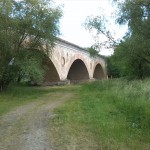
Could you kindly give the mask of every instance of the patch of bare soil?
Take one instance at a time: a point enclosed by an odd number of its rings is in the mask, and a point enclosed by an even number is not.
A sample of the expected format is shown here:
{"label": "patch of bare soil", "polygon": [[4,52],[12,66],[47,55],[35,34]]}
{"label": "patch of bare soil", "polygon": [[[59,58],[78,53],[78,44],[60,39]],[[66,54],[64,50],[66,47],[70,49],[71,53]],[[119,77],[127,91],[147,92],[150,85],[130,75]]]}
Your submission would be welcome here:
{"label": "patch of bare soil", "polygon": [[49,136],[48,137],[48,133],[50,130],[49,121],[53,114],[52,112],[54,108],[58,107],[60,105],[67,100],[71,99],[72,93],[54,93],[56,94],[51,94],[37,102],[34,102],[24,106],[22,106],[11,112],[2,116],[0,119],[0,150],[52,150],[51,145],[51,140]]}

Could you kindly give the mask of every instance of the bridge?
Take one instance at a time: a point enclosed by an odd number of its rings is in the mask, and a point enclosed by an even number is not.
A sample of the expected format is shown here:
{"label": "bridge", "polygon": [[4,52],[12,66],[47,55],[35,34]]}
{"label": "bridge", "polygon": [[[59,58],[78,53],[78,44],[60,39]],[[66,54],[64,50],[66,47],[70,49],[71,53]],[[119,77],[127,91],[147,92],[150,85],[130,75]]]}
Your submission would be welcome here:
{"label": "bridge", "polygon": [[45,76],[44,83],[45,85],[49,85],[60,82],[82,82],[86,81],[98,79],[97,80],[107,79],[107,73],[106,64],[105,60],[101,56],[91,57],[88,51],[85,49],[69,42],[61,39],[59,38],[57,38],[57,40],[49,58],[49,59],[46,60],[46,65],[49,67]]}

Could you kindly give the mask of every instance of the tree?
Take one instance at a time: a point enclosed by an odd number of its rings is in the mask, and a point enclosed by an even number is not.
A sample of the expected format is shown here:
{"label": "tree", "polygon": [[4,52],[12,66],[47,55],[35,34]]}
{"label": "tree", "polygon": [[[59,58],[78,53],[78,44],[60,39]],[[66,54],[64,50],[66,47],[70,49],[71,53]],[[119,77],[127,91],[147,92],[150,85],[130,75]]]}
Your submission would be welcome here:
{"label": "tree", "polygon": [[113,57],[112,56],[108,56],[104,59],[106,59],[107,66],[107,70],[108,78],[119,78],[120,76],[120,71],[119,67],[115,64],[113,62]]}
{"label": "tree", "polygon": [[[40,80],[42,79],[44,70],[41,66],[43,57],[44,55],[40,51],[44,52],[45,54],[49,54],[51,49],[54,45],[55,38],[59,33],[59,20],[62,15],[61,7],[54,7],[53,3],[49,0],[23,0],[19,1],[11,0],[0,0],[0,61],[0,86],[2,90],[6,86],[13,80],[9,78],[17,79],[16,76],[21,77],[25,77],[32,80],[40,78]],[[10,70],[8,71],[13,73],[13,76],[11,78],[11,73],[7,75],[9,76],[7,84],[2,84],[6,80],[4,77],[9,67]]]}
{"label": "tree", "polygon": [[87,49],[90,54],[91,57],[95,57],[98,56],[98,51],[95,49],[97,49],[95,45],[92,46],[88,48]]}
{"label": "tree", "polygon": [[132,76],[137,77],[141,79],[145,77],[146,77],[150,76],[150,1],[146,0],[130,0],[122,3],[119,3],[119,7],[120,13],[119,11],[120,16],[117,20],[120,25],[127,23],[128,25],[129,30],[125,39],[124,44],[121,44],[119,49],[116,49],[116,51],[120,49],[120,50],[123,49],[126,51],[126,54],[128,57],[126,65],[126,68],[129,68],[130,65],[130,74],[132,74]]}
{"label": "tree", "polygon": [[123,0],[118,1],[114,0],[115,4],[117,4],[119,12],[116,17],[117,18],[116,20],[119,25],[122,25],[127,24],[128,26],[128,31],[122,40],[123,41],[117,41],[112,37],[112,33],[107,29],[106,24],[106,20],[104,16],[98,16],[94,18],[88,20],[86,24],[89,29],[93,28],[97,30],[97,34],[98,33],[104,34],[108,39],[108,43],[109,41],[110,45],[114,46],[115,51],[114,52],[114,56],[111,56],[115,58],[116,59],[112,59],[115,65],[119,67],[121,71],[121,75],[125,76],[126,75],[139,78],[141,79],[150,76],[150,1],[148,0],[135,0],[121,1]]}

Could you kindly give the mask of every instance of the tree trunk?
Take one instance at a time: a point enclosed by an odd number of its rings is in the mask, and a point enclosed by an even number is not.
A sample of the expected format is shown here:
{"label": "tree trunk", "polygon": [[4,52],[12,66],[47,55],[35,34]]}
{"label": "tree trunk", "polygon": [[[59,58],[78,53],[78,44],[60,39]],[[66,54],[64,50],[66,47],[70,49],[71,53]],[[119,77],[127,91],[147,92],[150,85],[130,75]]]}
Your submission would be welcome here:
{"label": "tree trunk", "polygon": [[21,79],[21,75],[19,73],[17,80],[18,83],[20,83]]}
{"label": "tree trunk", "polygon": [[138,75],[141,80],[143,78],[143,76],[142,63],[140,62],[138,66]]}

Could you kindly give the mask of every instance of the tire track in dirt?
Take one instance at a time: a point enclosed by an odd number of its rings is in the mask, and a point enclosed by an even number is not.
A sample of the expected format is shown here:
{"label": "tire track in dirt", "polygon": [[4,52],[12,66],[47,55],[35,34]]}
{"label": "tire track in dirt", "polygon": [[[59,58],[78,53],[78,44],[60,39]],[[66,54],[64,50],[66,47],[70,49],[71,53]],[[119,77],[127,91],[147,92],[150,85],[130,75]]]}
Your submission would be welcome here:
{"label": "tire track in dirt", "polygon": [[49,123],[49,121],[53,114],[53,109],[57,107],[63,103],[71,98],[73,94],[72,93],[68,93],[64,92],[66,93],[58,93],[52,94],[43,98],[37,102],[34,102],[24,106],[22,106],[18,108],[14,111],[8,113],[0,118],[0,150],[52,150],[51,147],[50,139],[48,135],[48,132],[50,128]]}

